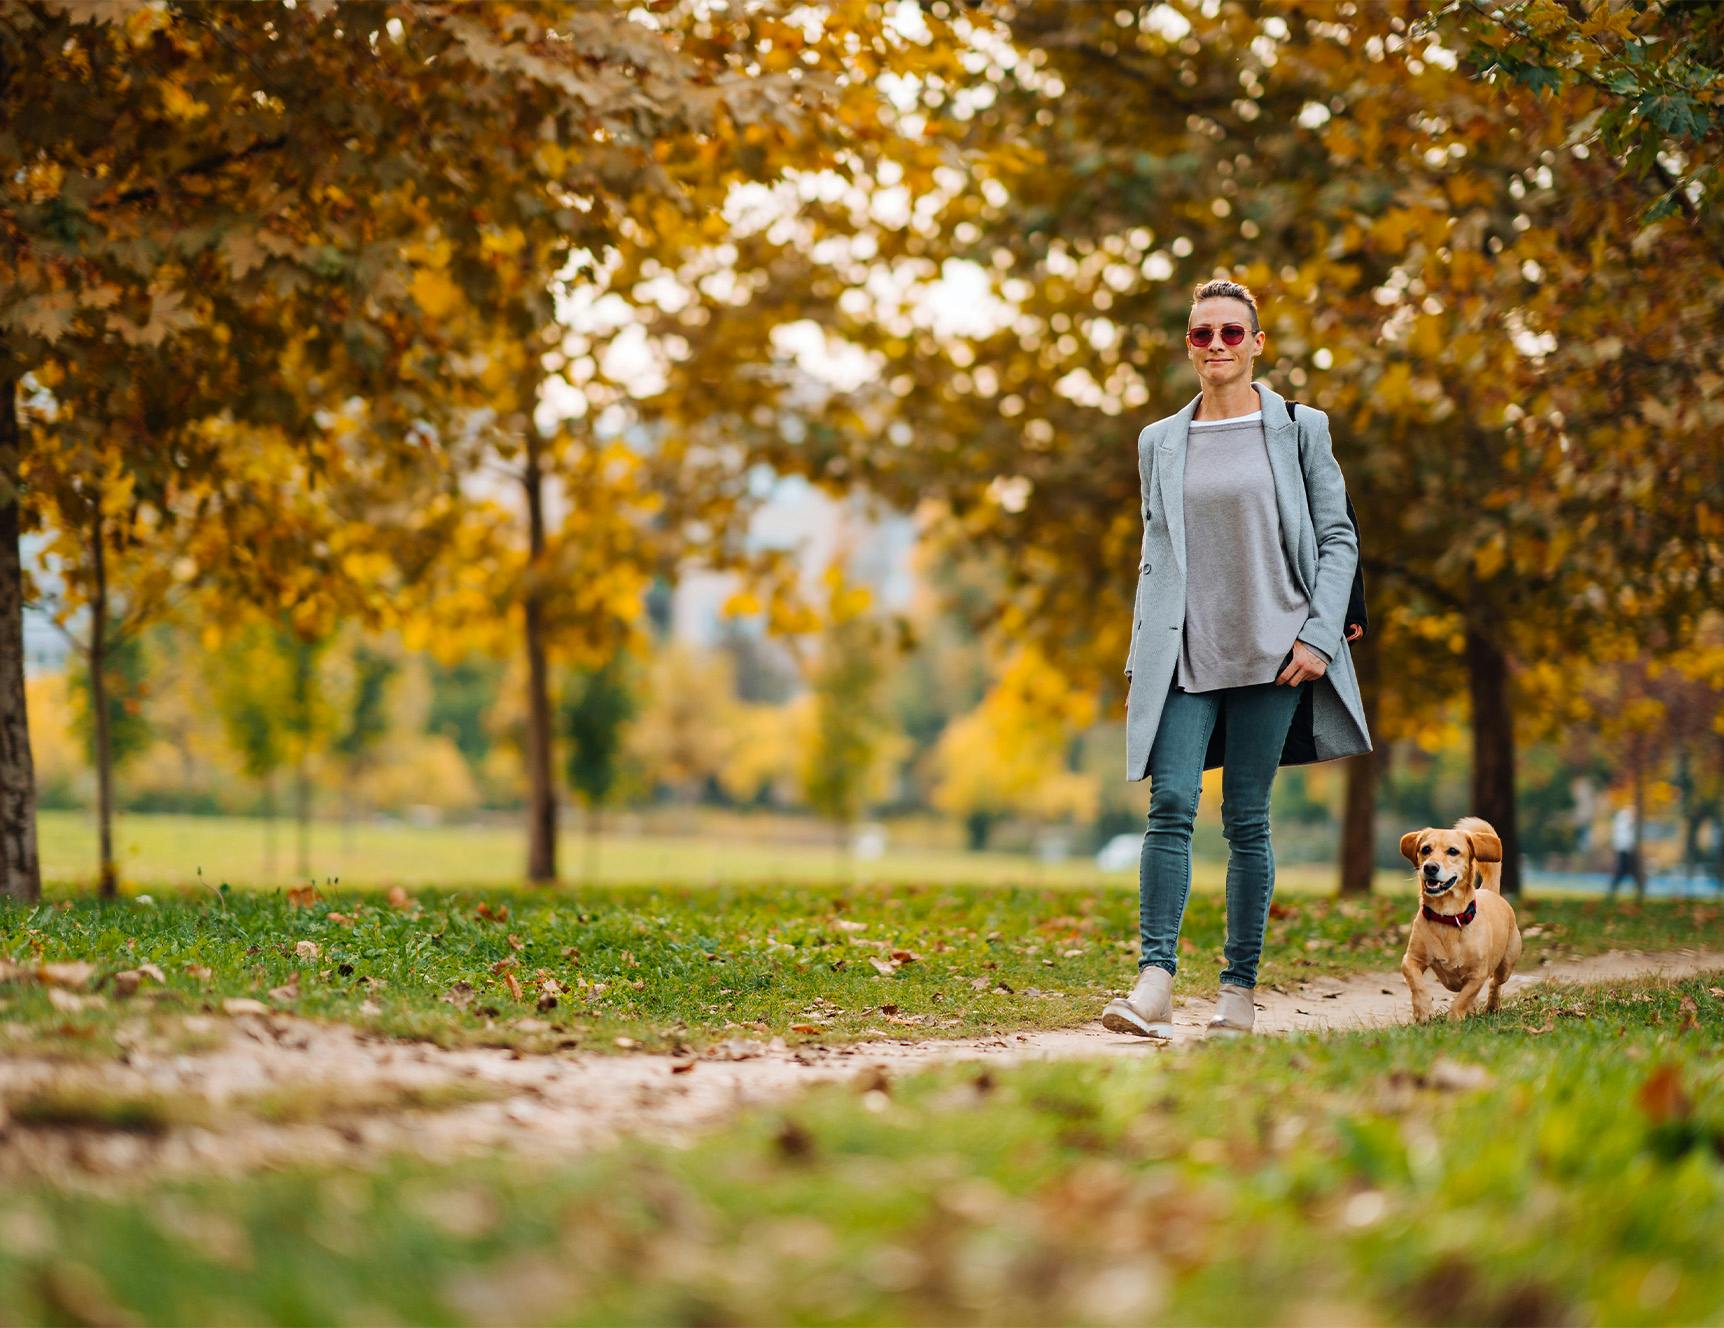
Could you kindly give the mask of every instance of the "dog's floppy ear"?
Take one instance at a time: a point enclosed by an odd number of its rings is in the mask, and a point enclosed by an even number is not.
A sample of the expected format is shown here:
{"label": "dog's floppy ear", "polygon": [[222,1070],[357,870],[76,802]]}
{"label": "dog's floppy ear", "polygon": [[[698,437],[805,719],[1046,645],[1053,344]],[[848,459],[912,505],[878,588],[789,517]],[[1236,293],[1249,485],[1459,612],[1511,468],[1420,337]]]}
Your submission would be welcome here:
{"label": "dog's floppy ear", "polygon": [[1419,840],[1427,832],[1424,830],[1410,831],[1403,835],[1400,841],[1400,851],[1403,857],[1416,864],[1416,854]]}
{"label": "dog's floppy ear", "polygon": [[1502,858],[1502,848],[1500,839],[1496,834],[1480,831],[1470,831],[1467,836],[1471,845],[1475,860],[1481,862],[1500,862]]}

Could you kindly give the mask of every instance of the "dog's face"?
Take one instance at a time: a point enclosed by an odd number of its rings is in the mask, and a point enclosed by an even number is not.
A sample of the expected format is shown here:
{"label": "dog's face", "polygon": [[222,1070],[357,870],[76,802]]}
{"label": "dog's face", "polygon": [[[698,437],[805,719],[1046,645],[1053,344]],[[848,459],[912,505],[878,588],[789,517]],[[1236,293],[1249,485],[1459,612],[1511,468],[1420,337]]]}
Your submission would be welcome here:
{"label": "dog's face", "polygon": [[1499,860],[1491,854],[1494,846],[1479,842],[1484,836],[1477,837],[1456,829],[1428,828],[1407,833],[1401,840],[1401,852],[1414,866],[1423,894],[1427,899],[1442,896],[1454,890],[1464,895],[1475,887],[1475,862]]}

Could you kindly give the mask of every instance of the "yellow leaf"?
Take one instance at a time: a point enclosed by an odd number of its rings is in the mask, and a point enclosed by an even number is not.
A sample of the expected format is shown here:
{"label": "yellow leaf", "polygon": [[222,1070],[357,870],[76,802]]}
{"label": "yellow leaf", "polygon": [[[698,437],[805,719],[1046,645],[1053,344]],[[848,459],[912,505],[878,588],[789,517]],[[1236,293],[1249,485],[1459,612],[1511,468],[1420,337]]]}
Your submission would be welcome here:
{"label": "yellow leaf", "polygon": [[1502,567],[1505,560],[1505,541],[1499,532],[1473,549],[1473,561],[1476,573],[1482,579],[1491,579]]}
{"label": "yellow leaf", "polygon": [[461,294],[459,287],[444,272],[428,269],[422,269],[415,274],[411,289],[414,300],[426,315],[433,318],[441,318],[450,313],[459,303]]}

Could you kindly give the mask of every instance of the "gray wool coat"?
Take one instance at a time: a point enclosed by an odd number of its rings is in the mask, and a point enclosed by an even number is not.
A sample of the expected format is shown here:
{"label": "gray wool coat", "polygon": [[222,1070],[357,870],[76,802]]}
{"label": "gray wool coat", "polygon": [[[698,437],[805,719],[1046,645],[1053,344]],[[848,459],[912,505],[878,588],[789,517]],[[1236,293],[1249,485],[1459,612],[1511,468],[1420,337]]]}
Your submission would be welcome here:
{"label": "gray wool coat", "polygon": [[[1280,764],[1338,759],[1372,750],[1356,675],[1344,635],[1344,619],[1358,556],[1357,536],[1347,516],[1344,480],[1333,454],[1326,413],[1302,404],[1291,423],[1284,399],[1260,379],[1253,384],[1261,399],[1266,442],[1279,512],[1282,543],[1293,578],[1310,602],[1310,613],[1297,637],[1330,659],[1325,675],[1310,685],[1308,703],[1302,703]],[[1145,427],[1137,439],[1143,530],[1133,614],[1134,625],[1125,671],[1131,681],[1127,718],[1127,779],[1144,779],[1162,711],[1177,666],[1186,608],[1186,550],[1184,516],[1184,481],[1189,425],[1201,401],[1201,394],[1180,411]],[[1217,764],[1219,745],[1213,742],[1205,767]]]}

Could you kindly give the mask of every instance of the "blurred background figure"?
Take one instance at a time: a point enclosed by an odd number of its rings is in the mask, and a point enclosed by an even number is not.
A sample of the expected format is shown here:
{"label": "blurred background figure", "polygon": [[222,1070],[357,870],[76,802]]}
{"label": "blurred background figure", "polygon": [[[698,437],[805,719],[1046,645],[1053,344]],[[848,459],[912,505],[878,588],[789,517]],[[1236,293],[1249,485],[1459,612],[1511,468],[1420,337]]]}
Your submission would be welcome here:
{"label": "blurred background figure", "polygon": [[1636,838],[1636,816],[1632,806],[1624,805],[1613,816],[1611,826],[1611,837],[1615,858],[1612,877],[1609,884],[1609,893],[1613,898],[1620,883],[1626,881],[1633,885],[1638,875],[1638,868],[1635,844]]}

